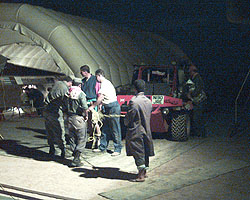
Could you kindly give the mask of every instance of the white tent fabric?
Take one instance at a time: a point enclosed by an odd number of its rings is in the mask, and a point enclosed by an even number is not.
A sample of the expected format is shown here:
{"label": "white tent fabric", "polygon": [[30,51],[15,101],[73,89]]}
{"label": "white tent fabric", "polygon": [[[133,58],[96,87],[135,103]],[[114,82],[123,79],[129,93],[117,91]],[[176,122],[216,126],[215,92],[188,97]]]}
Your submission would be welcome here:
{"label": "white tent fabric", "polygon": [[[138,64],[150,64],[165,65],[170,64],[173,60],[177,62],[188,59],[181,49],[172,43],[161,37],[150,33],[141,32],[125,28],[112,25],[98,21],[76,16],[69,15],[40,7],[26,4],[14,4],[0,3],[0,53],[10,59],[8,62],[12,62],[17,65],[30,67],[62,73],[66,75],[73,75],[80,77],[79,70],[80,66],[86,64],[90,66],[92,74],[97,68],[102,68],[106,73],[107,78],[111,80],[115,86],[130,83],[132,77],[133,65]],[[32,51],[31,56],[25,56],[21,59],[19,53],[26,50],[21,50],[14,53],[7,53],[6,49],[11,48],[16,45]],[[44,56],[37,56],[42,54]],[[51,63],[52,59],[54,63]]]}
{"label": "white tent fabric", "polygon": [[10,63],[16,65],[28,67],[38,69],[49,71],[56,72],[60,73],[60,70],[55,63],[52,57],[42,48],[40,46],[34,45],[20,44],[15,43],[8,45],[0,46],[0,54],[8,58],[9,58],[8,63]]}

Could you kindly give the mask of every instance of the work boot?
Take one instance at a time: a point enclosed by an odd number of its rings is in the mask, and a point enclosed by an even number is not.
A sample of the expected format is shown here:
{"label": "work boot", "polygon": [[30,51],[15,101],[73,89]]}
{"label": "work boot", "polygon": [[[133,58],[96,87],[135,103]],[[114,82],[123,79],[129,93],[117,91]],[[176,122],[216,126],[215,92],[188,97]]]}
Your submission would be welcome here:
{"label": "work boot", "polygon": [[80,157],[81,152],[77,151],[76,151],[74,155],[74,158],[71,164],[71,167],[79,167],[83,165],[81,162]]}
{"label": "work boot", "polygon": [[69,158],[74,157],[74,152],[73,152],[70,150],[69,149],[65,149],[65,158]]}
{"label": "work boot", "polygon": [[63,148],[62,147],[61,152],[60,158],[63,159],[65,158],[65,148]]}

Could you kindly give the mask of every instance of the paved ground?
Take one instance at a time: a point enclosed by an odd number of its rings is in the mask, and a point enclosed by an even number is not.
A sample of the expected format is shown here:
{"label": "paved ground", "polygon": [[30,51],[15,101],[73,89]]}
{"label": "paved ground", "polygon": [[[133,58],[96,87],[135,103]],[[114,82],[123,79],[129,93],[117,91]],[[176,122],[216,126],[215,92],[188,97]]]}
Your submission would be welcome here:
{"label": "paved ground", "polygon": [[231,129],[232,114],[224,112],[224,113],[209,113],[209,121],[206,127],[209,133],[208,137],[204,139],[198,138],[191,138],[186,142],[173,142],[160,137],[155,137],[154,141],[156,156],[150,160],[151,168],[148,174],[148,179],[143,183],[134,183],[129,181],[137,172],[133,159],[125,155],[124,148],[121,156],[112,157],[107,153],[94,153],[87,148],[83,158],[84,166],[71,169],[67,165],[71,159],[62,160],[58,158],[54,160],[49,159],[43,118],[33,117],[14,117],[4,121],[0,121],[0,133],[4,138],[0,143],[0,199],[93,199],[97,200],[106,199],[200,199],[249,199],[250,178],[249,135],[249,120],[244,120],[234,137],[227,137]]}

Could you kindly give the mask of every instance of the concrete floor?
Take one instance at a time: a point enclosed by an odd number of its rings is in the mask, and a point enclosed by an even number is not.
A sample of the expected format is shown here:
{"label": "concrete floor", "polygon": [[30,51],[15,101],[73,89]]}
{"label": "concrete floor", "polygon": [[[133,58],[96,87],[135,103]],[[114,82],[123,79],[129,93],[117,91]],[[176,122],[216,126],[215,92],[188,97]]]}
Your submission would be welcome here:
{"label": "concrete floor", "polygon": [[15,116],[4,121],[0,121],[0,133],[4,138],[0,143],[0,199],[94,199],[98,200],[105,199],[194,199],[250,199],[249,189],[250,185],[250,168],[249,127],[248,120],[244,120],[234,137],[227,136],[231,132],[232,113],[222,112],[224,113],[209,113],[208,123],[206,127],[209,134],[207,138],[191,138],[186,142],[173,142],[159,136],[154,138],[154,143],[156,156],[151,158],[147,181],[143,183],[133,183],[128,180],[136,176],[137,170],[132,157],[127,157],[124,148],[121,156],[112,157],[107,153],[94,153],[87,147],[82,159],[85,166],[77,168],[68,168],[70,159],[61,160],[58,158],[52,161],[48,156],[48,147],[46,143],[46,137],[43,118],[35,117]]}

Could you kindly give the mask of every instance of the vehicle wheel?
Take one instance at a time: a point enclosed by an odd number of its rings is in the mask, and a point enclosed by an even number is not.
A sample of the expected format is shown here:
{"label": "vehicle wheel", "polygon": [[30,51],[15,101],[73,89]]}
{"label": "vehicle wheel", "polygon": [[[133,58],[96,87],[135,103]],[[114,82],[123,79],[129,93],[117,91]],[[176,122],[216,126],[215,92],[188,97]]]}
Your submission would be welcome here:
{"label": "vehicle wheel", "polygon": [[177,141],[184,141],[188,140],[188,137],[190,133],[190,119],[188,114],[179,112],[174,112],[173,114],[172,112],[171,127],[171,132],[172,140]]}

